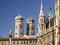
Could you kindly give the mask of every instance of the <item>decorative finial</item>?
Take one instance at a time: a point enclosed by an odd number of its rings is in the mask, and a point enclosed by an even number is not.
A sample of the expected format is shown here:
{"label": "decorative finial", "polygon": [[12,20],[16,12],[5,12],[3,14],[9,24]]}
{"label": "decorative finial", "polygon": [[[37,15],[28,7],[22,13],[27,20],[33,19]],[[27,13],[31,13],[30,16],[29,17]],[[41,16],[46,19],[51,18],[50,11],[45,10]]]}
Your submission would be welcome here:
{"label": "decorative finial", "polygon": [[41,9],[43,9],[42,0],[41,1]]}
{"label": "decorative finial", "polygon": [[10,29],[9,32],[9,37],[12,37],[12,29]]}
{"label": "decorative finial", "polygon": [[51,12],[51,7],[50,10]]}
{"label": "decorative finial", "polygon": [[42,4],[42,0],[41,0],[41,4]]}

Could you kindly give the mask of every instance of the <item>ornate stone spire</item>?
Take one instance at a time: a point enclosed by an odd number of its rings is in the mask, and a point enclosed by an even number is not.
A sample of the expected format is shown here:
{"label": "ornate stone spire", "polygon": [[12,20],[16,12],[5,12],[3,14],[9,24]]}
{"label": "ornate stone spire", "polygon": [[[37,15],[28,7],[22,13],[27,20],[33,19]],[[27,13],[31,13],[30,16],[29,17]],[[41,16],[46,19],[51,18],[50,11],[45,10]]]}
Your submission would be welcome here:
{"label": "ornate stone spire", "polygon": [[46,29],[45,20],[44,12],[42,2],[42,0],[41,0],[41,4],[39,17],[38,26],[38,35],[42,35],[43,34],[45,29]]}
{"label": "ornate stone spire", "polygon": [[41,3],[40,14],[39,16],[44,16],[44,11],[43,7],[42,0],[41,1]]}
{"label": "ornate stone spire", "polygon": [[42,0],[41,1],[41,9],[43,9]]}
{"label": "ornate stone spire", "polygon": [[39,20],[40,24],[42,19],[43,21],[44,19],[44,11],[42,3],[42,0],[41,1],[41,5],[40,9]]}

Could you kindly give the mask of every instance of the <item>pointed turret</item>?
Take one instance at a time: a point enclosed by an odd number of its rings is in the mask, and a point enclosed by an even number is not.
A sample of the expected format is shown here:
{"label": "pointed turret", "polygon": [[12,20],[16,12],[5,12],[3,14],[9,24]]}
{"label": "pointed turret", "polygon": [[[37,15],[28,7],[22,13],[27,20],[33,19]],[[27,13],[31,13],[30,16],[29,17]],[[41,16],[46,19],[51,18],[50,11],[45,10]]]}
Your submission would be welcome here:
{"label": "pointed turret", "polygon": [[49,15],[49,21],[52,17],[53,19],[53,14],[51,9],[50,7],[50,11],[48,15]]}
{"label": "pointed turret", "polygon": [[45,20],[44,11],[42,3],[42,0],[41,1],[41,5],[39,17],[38,26],[38,34],[41,35],[43,34],[46,26],[45,24]]}
{"label": "pointed turret", "polygon": [[40,15],[38,16],[44,16],[44,11],[43,7],[42,0],[41,0],[41,4],[40,11]]}
{"label": "pointed turret", "polygon": [[51,9],[50,7],[50,11],[48,15],[49,19],[49,30],[51,27],[51,23],[50,25],[51,21],[52,17],[53,19],[53,14]]}
{"label": "pointed turret", "polygon": [[41,22],[41,18],[43,18],[44,21],[44,11],[43,7],[42,0],[41,0],[41,4],[40,11],[39,18],[39,22]]}

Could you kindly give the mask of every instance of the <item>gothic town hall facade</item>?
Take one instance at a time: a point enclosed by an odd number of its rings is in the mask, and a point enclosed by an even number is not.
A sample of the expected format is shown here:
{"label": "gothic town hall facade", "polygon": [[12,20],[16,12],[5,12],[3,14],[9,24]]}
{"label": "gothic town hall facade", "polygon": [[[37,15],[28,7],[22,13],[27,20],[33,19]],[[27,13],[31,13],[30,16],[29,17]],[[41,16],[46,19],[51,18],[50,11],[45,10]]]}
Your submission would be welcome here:
{"label": "gothic town hall facade", "polygon": [[24,29],[23,31],[24,26],[23,21],[24,20],[22,16],[19,15],[15,17],[15,27],[14,38],[12,35],[12,29],[10,29],[9,33],[9,37],[5,38],[0,37],[0,45],[60,45],[60,0],[54,0],[55,4],[54,3],[55,9],[55,17],[53,14],[51,10],[51,8],[49,14],[48,13],[48,17],[47,21],[46,18],[44,14],[44,10],[43,5],[41,0],[40,12],[38,20],[38,25],[37,23],[38,31],[38,32],[35,36],[35,32],[34,28],[35,30],[34,23],[34,19],[31,17],[30,17],[26,20],[27,22],[27,28],[26,35],[24,35]]}

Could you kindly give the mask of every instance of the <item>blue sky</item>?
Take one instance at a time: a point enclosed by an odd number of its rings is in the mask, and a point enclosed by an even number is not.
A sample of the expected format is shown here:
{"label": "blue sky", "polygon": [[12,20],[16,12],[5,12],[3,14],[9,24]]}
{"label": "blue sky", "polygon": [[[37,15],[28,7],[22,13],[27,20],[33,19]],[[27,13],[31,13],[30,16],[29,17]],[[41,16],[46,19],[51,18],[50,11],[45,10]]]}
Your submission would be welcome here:
{"label": "blue sky", "polygon": [[[14,28],[15,22],[14,18],[18,15],[20,15],[24,17],[24,34],[26,31],[26,19],[31,16],[32,17],[34,18],[35,22],[35,33],[39,32],[38,31],[37,26],[39,13],[40,12],[40,8],[41,0],[0,0],[0,36],[4,37],[8,37],[9,35],[9,29],[12,28],[13,32],[13,36],[14,34]],[[52,8],[53,13],[54,11],[54,0],[42,0],[43,4],[43,6],[45,15],[46,17],[49,12],[49,9]]]}

